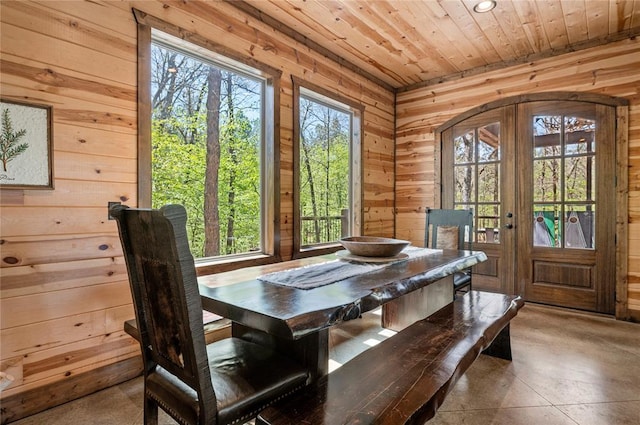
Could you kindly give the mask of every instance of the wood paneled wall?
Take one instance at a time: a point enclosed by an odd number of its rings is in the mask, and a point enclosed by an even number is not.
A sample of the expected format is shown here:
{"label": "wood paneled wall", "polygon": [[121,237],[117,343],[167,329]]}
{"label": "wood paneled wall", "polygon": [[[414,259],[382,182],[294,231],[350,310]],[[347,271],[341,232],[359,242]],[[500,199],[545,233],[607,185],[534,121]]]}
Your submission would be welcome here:
{"label": "wood paneled wall", "polygon": [[363,155],[364,171],[364,234],[394,236],[394,97],[393,93],[344,68],[222,2],[107,1],[75,2],[55,1],[27,2],[1,1],[0,6],[1,37],[0,90],[3,97],[53,105],[55,190],[1,190],[0,267],[0,328],[1,348],[0,369],[14,376],[16,381],[1,393],[3,423],[137,375],[141,370],[138,344],[122,332],[123,321],[134,316],[115,222],[107,219],[107,202],[117,201],[136,206],[137,182],[136,24],[130,8],[136,8],[205,37],[282,71],[281,98],[281,250],[285,259],[291,257],[293,215],[292,74],[365,105]]}
{"label": "wood paneled wall", "polygon": [[435,129],[448,120],[466,111],[489,102],[522,94],[552,91],[592,92],[629,99],[629,140],[628,251],[627,300],[630,316],[640,321],[640,40],[633,39],[512,67],[479,75],[444,82],[427,87],[400,92],[397,96],[396,171],[396,237],[409,240],[416,244],[422,244],[424,232],[425,208],[435,206],[434,179]]}
{"label": "wood paneled wall", "polygon": [[281,86],[281,239],[283,258],[291,256],[293,204],[292,143],[292,74],[362,103],[365,107],[364,164],[364,234],[394,236],[421,244],[424,227],[424,208],[434,205],[434,129],[449,118],[486,102],[518,94],[552,90],[597,92],[629,99],[629,307],[640,313],[640,41],[630,40],[398,94],[396,110],[393,93],[332,62],[225,3],[164,1],[19,2],[1,1],[0,6],[0,91],[3,97],[53,105],[55,190],[0,190],[0,369],[13,375],[17,381],[1,393],[2,423],[7,422],[139,374],[138,345],[122,331],[122,322],[133,315],[124,262],[122,258],[115,223],[107,219],[106,203],[113,200],[136,206],[137,181],[136,136],[136,25],[130,8],[136,8],[201,35],[283,71]]}

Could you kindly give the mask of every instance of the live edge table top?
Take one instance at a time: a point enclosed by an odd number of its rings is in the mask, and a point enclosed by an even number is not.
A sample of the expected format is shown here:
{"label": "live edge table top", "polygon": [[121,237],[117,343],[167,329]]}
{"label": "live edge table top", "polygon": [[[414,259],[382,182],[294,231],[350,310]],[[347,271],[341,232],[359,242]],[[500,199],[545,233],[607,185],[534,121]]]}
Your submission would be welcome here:
{"label": "live edge table top", "polygon": [[390,264],[384,268],[311,289],[299,289],[261,281],[256,278],[270,272],[306,266],[337,259],[334,254],[247,268],[241,270],[199,277],[200,293],[204,309],[251,328],[260,330],[272,335],[293,340],[357,317],[362,313],[372,310],[390,301],[435,282],[458,271],[466,269],[487,259],[483,252],[472,251],[443,250],[433,254]]}

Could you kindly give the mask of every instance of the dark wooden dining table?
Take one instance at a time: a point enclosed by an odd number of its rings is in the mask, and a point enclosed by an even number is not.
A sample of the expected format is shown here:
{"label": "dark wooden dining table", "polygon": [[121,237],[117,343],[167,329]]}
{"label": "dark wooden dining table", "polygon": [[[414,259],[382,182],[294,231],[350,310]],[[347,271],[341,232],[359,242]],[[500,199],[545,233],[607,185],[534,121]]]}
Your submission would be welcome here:
{"label": "dark wooden dining table", "polygon": [[[336,260],[336,255],[332,254],[246,268],[239,270],[198,277],[203,309],[232,320],[232,336],[246,338],[274,347],[308,366],[313,379],[328,373],[329,329],[343,322],[359,318],[364,313],[385,305],[391,305],[409,294],[425,293],[420,297],[438,298],[437,303],[427,311],[411,311],[411,321],[423,318],[451,302],[453,298],[451,275],[488,259],[482,251],[431,250],[428,255],[391,263],[377,270],[357,275],[325,285],[308,289],[301,289],[268,282],[257,278],[269,273],[316,265]],[[439,288],[430,296],[430,287]]]}

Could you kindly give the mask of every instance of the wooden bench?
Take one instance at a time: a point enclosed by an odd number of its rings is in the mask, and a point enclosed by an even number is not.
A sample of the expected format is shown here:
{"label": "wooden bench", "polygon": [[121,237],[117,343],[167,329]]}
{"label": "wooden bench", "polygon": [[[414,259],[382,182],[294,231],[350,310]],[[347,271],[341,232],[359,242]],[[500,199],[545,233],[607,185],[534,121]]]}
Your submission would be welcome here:
{"label": "wooden bench", "polygon": [[[205,337],[205,343],[209,344],[218,340],[231,337],[231,328],[230,321],[210,312],[203,310],[203,321]],[[136,319],[131,319],[126,321],[125,321],[123,326],[125,332],[138,341],[140,341],[140,336],[137,324]]]}
{"label": "wooden bench", "polygon": [[456,382],[482,352],[491,355],[511,360],[509,323],[524,303],[520,297],[476,291],[471,291],[428,318],[414,323],[397,334],[362,353],[297,394],[264,410],[256,420],[256,425],[286,425],[297,424],[328,425],[351,424],[422,424],[433,417]]}

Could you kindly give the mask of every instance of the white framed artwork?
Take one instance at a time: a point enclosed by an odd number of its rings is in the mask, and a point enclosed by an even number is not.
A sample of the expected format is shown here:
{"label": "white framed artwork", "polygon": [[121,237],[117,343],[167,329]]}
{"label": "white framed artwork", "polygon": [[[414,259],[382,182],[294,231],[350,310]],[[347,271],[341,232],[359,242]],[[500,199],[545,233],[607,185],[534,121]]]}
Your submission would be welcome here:
{"label": "white framed artwork", "polygon": [[52,106],[33,104],[1,98],[0,103],[0,189],[53,189],[52,128]]}

